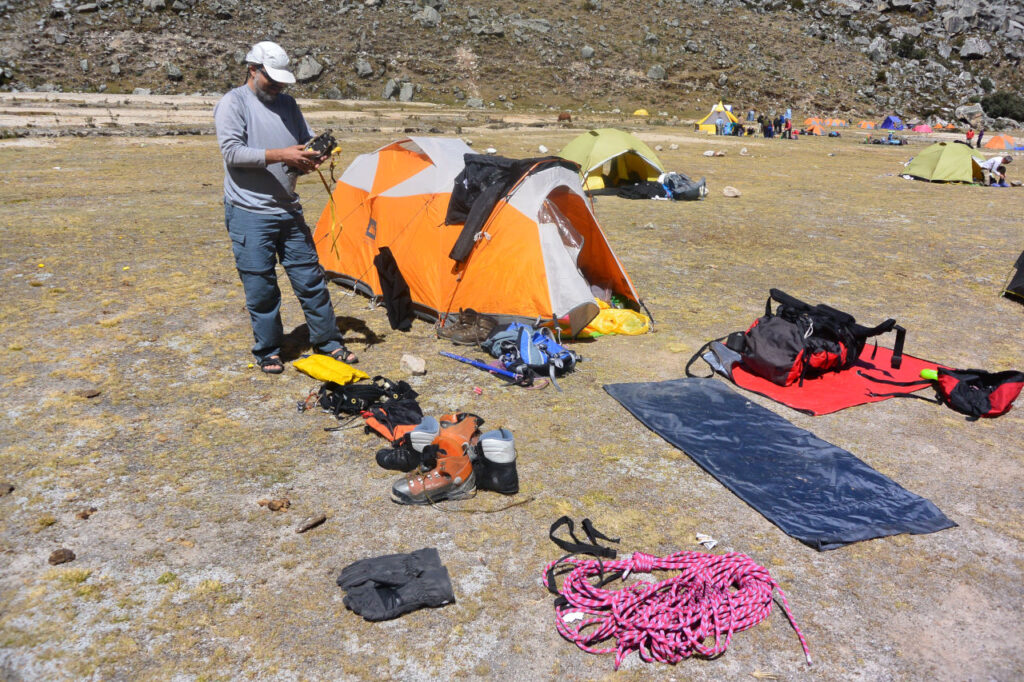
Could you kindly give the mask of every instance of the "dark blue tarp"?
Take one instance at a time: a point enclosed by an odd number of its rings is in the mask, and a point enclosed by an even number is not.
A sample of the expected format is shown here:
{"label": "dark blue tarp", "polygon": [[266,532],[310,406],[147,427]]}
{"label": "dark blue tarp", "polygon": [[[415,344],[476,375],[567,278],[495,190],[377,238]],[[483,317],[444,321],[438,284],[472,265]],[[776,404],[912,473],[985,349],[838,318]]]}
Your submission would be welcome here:
{"label": "dark blue tarp", "polygon": [[819,550],[834,549],[853,542],[903,533],[925,534],[956,526],[931,502],[908,491],[875,470],[849,452],[827,442],[740,395],[716,379],[687,378],[659,382],[604,385],[604,389],[649,428],[680,449],[725,486],[793,538]]}

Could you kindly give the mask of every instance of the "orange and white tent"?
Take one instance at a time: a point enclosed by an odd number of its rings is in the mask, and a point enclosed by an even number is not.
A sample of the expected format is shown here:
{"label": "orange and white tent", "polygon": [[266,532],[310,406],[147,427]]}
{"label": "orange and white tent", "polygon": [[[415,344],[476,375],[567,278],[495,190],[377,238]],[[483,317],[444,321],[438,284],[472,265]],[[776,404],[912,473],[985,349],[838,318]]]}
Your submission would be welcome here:
{"label": "orange and white tent", "polygon": [[1015,142],[1013,137],[1007,134],[998,134],[993,136],[983,145],[985,148],[998,149],[1007,149],[1011,150],[1015,149]]}
{"label": "orange and white tent", "polygon": [[866,120],[861,120],[858,124],[860,128],[865,129],[873,129],[877,126],[874,122]]}
{"label": "orange and white tent", "polygon": [[820,136],[825,135],[824,129],[820,125],[814,124],[806,127],[805,134],[812,135],[816,135]]}
{"label": "orange and white tent", "polygon": [[444,224],[456,178],[465,166],[464,155],[475,153],[459,139],[415,137],[393,142],[371,153],[358,156],[342,175],[317,224],[314,239],[320,261],[331,280],[376,298],[383,294],[374,259],[387,246],[408,286],[416,313],[429,320],[442,319],[446,313],[468,308],[509,321],[555,320],[572,335],[579,332],[600,312],[592,286],[606,294],[617,294],[639,309],[639,299],[630,279],[608,243],[584,195],[579,174],[561,164],[537,164],[494,204],[466,258],[458,263],[449,256],[464,226]]}
{"label": "orange and white tent", "polygon": [[822,124],[822,119],[819,117],[810,117],[805,119],[804,124],[805,126],[820,125]]}

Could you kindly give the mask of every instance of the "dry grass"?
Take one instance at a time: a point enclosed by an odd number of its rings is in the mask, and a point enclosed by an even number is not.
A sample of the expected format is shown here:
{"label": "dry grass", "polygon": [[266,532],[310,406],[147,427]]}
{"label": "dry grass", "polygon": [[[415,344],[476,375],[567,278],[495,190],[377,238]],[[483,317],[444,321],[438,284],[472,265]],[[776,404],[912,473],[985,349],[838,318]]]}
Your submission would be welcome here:
{"label": "dry grass", "polygon": [[[652,144],[665,144],[665,166],[707,178],[712,193],[705,202],[678,204],[599,198],[595,207],[608,236],[657,319],[657,332],[638,338],[606,338],[578,347],[588,360],[561,384],[566,392],[509,390],[464,366],[436,357],[443,346],[423,322],[405,335],[389,330],[384,312],[334,288],[334,305],[348,327],[368,327],[378,342],[354,344],[368,372],[403,379],[398,360],[407,351],[427,358],[428,376],[413,381],[429,414],[467,408],[516,433],[525,504],[495,515],[397,507],[386,499],[392,476],[372,463],[379,441],[356,430],[324,433],[332,419],[293,408],[316,383],[293,370],[271,378],[248,367],[250,334],[220,210],[220,161],[212,138],[59,140],[36,146],[0,146],[0,257],[5,295],[0,306],[4,419],[0,425],[0,478],[17,486],[0,504],[0,678],[360,679],[597,679],[611,676],[611,658],[586,655],[557,637],[539,571],[558,551],[547,539],[547,526],[561,514],[590,518],[629,551],[695,550],[694,533],[704,531],[769,567],[785,588],[817,661],[813,674],[822,679],[1014,679],[1024,674],[1022,493],[1024,412],[974,424],[939,406],[898,399],[814,419],[752,398],[857,455],[944,510],[960,527],[932,535],[892,537],[820,554],[789,538],[625,412],[600,389],[606,383],[674,378],[700,343],[750,324],[771,286],[848,310],[867,323],[892,315],[909,327],[908,352],[959,366],[1024,368],[1023,308],[995,295],[1023,240],[1024,191],[911,183],[893,176],[918,147],[882,148],[855,144],[861,138],[718,141],[665,125],[639,131]],[[437,545],[454,579],[457,604],[370,625],[345,610],[333,578],[354,558]],[[767,623],[737,637],[724,658],[666,668],[629,659],[615,679],[737,679],[761,670],[789,680],[805,675],[797,640],[778,611]],[[539,143],[558,150],[576,131],[477,127],[462,134],[512,157],[534,155]],[[396,137],[388,132],[351,134],[342,141],[346,160]],[[300,187],[311,220],[326,203],[318,179],[306,177]],[[70,568],[50,569],[45,558],[62,545],[79,556]],[[328,523],[301,536],[293,532],[300,519],[323,510]],[[458,509],[494,509],[507,501],[484,492]],[[270,513],[255,501],[284,495],[293,501],[288,512]],[[294,297],[285,294],[285,326],[302,322]],[[741,189],[740,199],[722,197],[725,184]],[[74,515],[88,505],[99,509],[88,521]],[[703,158],[705,149],[725,149],[725,158]]]}

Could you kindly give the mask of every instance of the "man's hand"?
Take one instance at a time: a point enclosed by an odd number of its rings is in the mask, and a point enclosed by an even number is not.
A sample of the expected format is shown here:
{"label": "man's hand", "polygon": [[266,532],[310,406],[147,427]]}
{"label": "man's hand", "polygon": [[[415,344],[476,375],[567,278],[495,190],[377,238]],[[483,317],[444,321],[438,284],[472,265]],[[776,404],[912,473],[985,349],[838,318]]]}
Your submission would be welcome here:
{"label": "man's hand", "polygon": [[318,153],[313,150],[309,150],[305,149],[304,145],[295,145],[289,147],[266,150],[265,156],[267,164],[280,162],[303,173],[308,173],[318,168]]}

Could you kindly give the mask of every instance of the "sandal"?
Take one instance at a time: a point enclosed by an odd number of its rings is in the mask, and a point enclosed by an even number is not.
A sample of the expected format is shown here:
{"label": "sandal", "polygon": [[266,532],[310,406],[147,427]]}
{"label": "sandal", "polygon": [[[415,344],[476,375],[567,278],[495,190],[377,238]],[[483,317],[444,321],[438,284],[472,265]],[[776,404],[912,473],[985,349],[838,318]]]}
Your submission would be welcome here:
{"label": "sandal", "polygon": [[262,372],[269,374],[282,374],[285,368],[280,356],[275,354],[275,355],[266,356],[259,360],[258,365]]}
{"label": "sandal", "polygon": [[343,343],[339,348],[325,354],[334,359],[351,365],[358,363],[358,356],[347,348]]}

